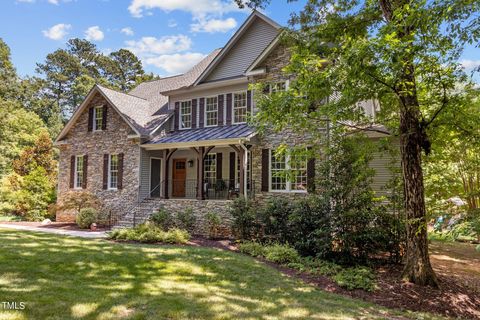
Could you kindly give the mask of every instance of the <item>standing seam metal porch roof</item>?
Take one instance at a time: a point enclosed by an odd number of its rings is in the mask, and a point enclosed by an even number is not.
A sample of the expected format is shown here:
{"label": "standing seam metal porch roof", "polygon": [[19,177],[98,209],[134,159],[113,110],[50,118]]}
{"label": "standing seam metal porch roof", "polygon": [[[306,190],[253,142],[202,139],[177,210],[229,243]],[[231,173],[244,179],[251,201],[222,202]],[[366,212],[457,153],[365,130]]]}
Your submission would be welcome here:
{"label": "standing seam metal porch roof", "polygon": [[186,142],[193,142],[214,140],[244,138],[252,136],[255,132],[254,128],[246,124],[241,124],[237,125],[234,125],[211,127],[192,129],[177,131],[162,137],[157,137],[145,143],[146,144],[177,143]]}

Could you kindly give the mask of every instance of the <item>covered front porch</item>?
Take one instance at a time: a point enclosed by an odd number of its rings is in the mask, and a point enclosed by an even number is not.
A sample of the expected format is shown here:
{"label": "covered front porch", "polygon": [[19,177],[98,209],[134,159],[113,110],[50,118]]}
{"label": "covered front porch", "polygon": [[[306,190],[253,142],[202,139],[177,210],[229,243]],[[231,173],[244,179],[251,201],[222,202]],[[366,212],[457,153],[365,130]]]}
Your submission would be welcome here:
{"label": "covered front porch", "polygon": [[[250,198],[254,198],[255,183],[252,179],[251,168],[251,156],[250,149],[252,145],[251,139],[244,134],[240,137],[221,139],[210,139],[206,140],[166,142],[165,136],[160,142],[144,144],[142,149],[141,164],[141,190],[140,195],[141,199],[150,198],[173,199],[222,200],[233,199],[240,196]],[[207,129],[189,130],[192,131],[213,131]],[[186,135],[187,132],[180,132],[176,135]]]}

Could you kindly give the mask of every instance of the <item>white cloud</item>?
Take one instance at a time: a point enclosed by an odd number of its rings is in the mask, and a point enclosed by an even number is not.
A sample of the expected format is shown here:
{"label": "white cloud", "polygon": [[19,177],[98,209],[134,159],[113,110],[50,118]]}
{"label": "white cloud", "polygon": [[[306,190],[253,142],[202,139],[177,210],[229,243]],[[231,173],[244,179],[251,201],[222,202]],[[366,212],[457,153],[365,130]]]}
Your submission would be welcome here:
{"label": "white cloud", "polygon": [[54,40],[60,40],[64,38],[68,33],[68,30],[72,28],[70,24],[65,24],[61,23],[53,26],[51,28],[42,31],[43,35],[48,38]]}
{"label": "white cloud", "polygon": [[480,60],[478,60],[464,59],[459,62],[466,71],[471,71],[480,66]]}
{"label": "white cloud", "polygon": [[90,41],[100,41],[104,39],[104,34],[101,30],[99,26],[91,26],[93,27],[89,27],[85,32],[85,38]]}
{"label": "white cloud", "polygon": [[123,28],[119,31],[122,33],[123,33],[128,36],[132,36],[134,35],[134,31],[131,29],[133,28],[127,27]]}
{"label": "white cloud", "polygon": [[160,55],[173,53],[182,51],[186,51],[190,49],[192,44],[191,40],[188,36],[180,35],[165,36],[158,39],[154,37],[143,37],[137,41],[131,40],[126,42],[128,49],[137,55],[144,57],[148,57],[154,55]]}
{"label": "white cloud", "polygon": [[191,31],[196,32],[205,32],[209,33],[222,32],[224,33],[236,27],[237,23],[235,19],[231,18],[223,19],[225,20],[219,19],[209,19],[211,20],[200,18],[197,23],[191,24]]}
{"label": "white cloud", "polygon": [[177,54],[166,55],[162,55],[155,57],[148,58],[143,60],[144,64],[153,65],[164,70],[170,74],[177,74],[186,72],[190,69],[205,57],[205,55],[200,53],[186,53],[182,54],[176,53]]}
{"label": "white cloud", "polygon": [[49,0],[47,1],[51,4],[58,5],[59,4],[59,0]]}
{"label": "white cloud", "polygon": [[177,10],[185,11],[190,13],[195,17],[199,17],[209,15],[216,15],[220,16],[226,13],[240,10],[236,4],[232,1],[218,0],[133,0],[128,8],[128,9],[134,17],[142,17],[144,10],[160,9],[166,12]]}
{"label": "white cloud", "polygon": [[177,20],[171,19],[168,21],[168,27],[173,28],[177,26],[179,24],[175,21]]}
{"label": "white cloud", "polygon": [[35,0],[18,0],[15,2],[20,3],[35,3]]}

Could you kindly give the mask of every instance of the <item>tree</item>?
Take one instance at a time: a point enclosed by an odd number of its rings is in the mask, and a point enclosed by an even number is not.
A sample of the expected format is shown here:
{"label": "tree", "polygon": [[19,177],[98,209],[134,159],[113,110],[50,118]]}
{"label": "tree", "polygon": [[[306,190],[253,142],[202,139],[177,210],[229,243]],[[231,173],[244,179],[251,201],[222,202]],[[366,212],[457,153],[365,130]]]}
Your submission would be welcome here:
{"label": "tree", "polygon": [[125,49],[121,49],[111,53],[105,61],[105,68],[108,81],[115,87],[120,89],[121,91],[126,92],[132,89],[137,83],[137,78],[144,76],[144,72],[141,61],[131,52]]}
{"label": "tree", "polygon": [[17,76],[16,71],[11,61],[10,52],[9,48],[4,41],[0,37],[0,97],[5,99],[15,97],[15,88],[17,80]]}
{"label": "tree", "polygon": [[[268,102],[263,105],[257,118],[260,122],[274,123],[277,130],[289,127],[298,132],[313,132],[313,138],[318,138],[319,126],[324,126],[326,118],[336,125],[344,125],[359,129],[379,130],[359,110],[358,103],[372,99],[380,102],[382,109],[375,122],[385,125],[392,134],[399,134],[402,164],[407,236],[404,277],[416,284],[438,286],[437,279],[430,263],[428,251],[422,160],[422,152],[428,156],[431,150],[431,130],[445,111],[463,102],[462,93],[457,90],[457,84],[468,85],[468,79],[459,66],[458,60],[466,41],[478,39],[480,31],[480,19],[475,17],[479,10],[480,2],[471,0],[424,1],[419,0],[338,1],[331,0],[308,1],[300,14],[294,14],[291,21],[294,28],[287,33],[286,41],[292,48],[292,59],[285,72],[297,76],[283,102],[276,100],[277,105]],[[236,1],[257,7],[265,1]]]}

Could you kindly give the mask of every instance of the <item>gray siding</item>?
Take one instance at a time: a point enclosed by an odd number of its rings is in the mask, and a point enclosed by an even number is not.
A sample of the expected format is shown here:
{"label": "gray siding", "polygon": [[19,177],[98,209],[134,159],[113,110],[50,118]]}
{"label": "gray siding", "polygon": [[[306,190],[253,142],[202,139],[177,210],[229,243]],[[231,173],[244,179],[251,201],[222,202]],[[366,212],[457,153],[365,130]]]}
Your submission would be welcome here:
{"label": "gray siding", "polygon": [[[369,166],[375,170],[375,175],[373,179],[372,186],[373,190],[380,196],[386,196],[390,191],[385,189],[385,185],[389,183],[393,176],[392,169],[391,171],[392,166],[400,168],[400,158],[394,158],[389,154],[385,152],[376,152],[373,154],[373,158]],[[394,146],[399,148],[398,141]],[[374,141],[378,143],[380,139],[374,139]]]}
{"label": "gray siding", "polygon": [[148,196],[150,191],[150,157],[159,158],[163,158],[163,150],[158,150],[148,151],[142,148],[141,147],[140,156],[140,180],[139,195],[139,199],[141,200]]}
{"label": "gray siding", "polygon": [[246,70],[278,34],[278,30],[266,22],[261,19],[257,18],[241,37],[235,45],[215,68],[207,78],[205,82],[223,79],[243,75]]}

